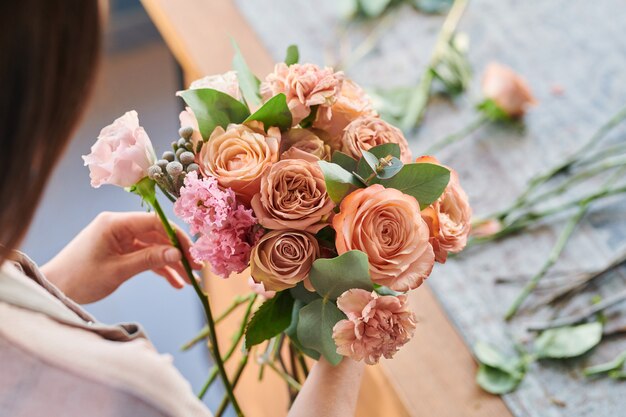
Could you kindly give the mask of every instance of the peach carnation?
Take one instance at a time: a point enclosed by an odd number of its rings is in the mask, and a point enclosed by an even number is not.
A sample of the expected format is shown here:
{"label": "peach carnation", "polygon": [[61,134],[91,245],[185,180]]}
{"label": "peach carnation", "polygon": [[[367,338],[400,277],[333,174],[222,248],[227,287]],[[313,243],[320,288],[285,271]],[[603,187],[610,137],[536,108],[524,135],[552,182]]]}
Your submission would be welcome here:
{"label": "peach carnation", "polygon": [[253,197],[251,205],[261,225],[269,229],[295,229],[316,233],[328,224],[328,220],[332,213],[334,204],[326,192],[326,183],[322,172],[317,163],[299,159],[287,159],[273,164],[262,177],[260,188],[260,192]]}
{"label": "peach carnation", "polygon": [[325,109],[319,109],[317,113],[328,111],[330,107],[336,100],[342,85],[344,76],[342,72],[335,72],[330,68],[321,68],[313,64],[295,64],[288,66],[282,62],[275,65],[274,72],[270,73],[260,87],[260,91],[263,99],[267,100],[280,93],[285,94],[289,108],[292,114],[294,126],[298,124],[310,114],[312,106],[320,106]]}
{"label": "peach carnation", "polygon": [[490,63],[485,70],[482,81],[482,89],[485,97],[494,101],[501,110],[511,117],[521,117],[526,112],[527,108],[537,103],[528,85],[525,80],[511,69],[503,65],[496,63]]}
{"label": "peach carnation", "polygon": [[403,163],[410,163],[412,160],[412,155],[406,139],[400,130],[376,116],[362,116],[349,123],[344,131],[341,141],[341,151],[356,159],[362,158],[362,150],[368,150],[373,147],[383,144],[390,143],[395,143],[399,145],[401,153],[401,159]]}
{"label": "peach carnation", "polygon": [[271,127],[266,134],[258,123],[247,125],[230,124],[225,130],[219,126],[215,129],[197,157],[201,172],[206,176],[214,176],[222,187],[228,187],[233,189],[242,202],[248,204],[254,195],[258,194],[262,175],[278,158],[280,139],[280,132],[278,128]]}
{"label": "peach carnation", "polygon": [[363,360],[369,365],[377,364],[381,356],[390,359],[405,344],[412,338],[417,322],[415,315],[408,307],[407,295],[393,296],[381,296],[376,293],[360,289],[351,289],[342,294],[337,300],[337,307],[346,314],[347,318],[336,323],[333,329],[333,338],[337,347],[337,353],[357,361]]}
{"label": "peach carnation", "polygon": [[[450,182],[438,200],[430,206],[422,211],[422,216],[429,226],[430,232],[430,240],[435,252],[436,261],[442,263],[446,261],[448,253],[457,253],[465,248],[470,233],[472,212],[467,195],[461,186],[457,172],[449,168],[450,172]],[[440,164],[434,157],[420,157],[416,162]]]}
{"label": "peach carnation", "polygon": [[435,257],[429,239],[429,227],[420,215],[419,205],[415,198],[394,189],[377,184],[363,189],[359,189],[346,196],[341,203],[339,213],[333,217],[333,226],[336,232],[336,247],[339,255],[351,250],[360,250],[367,254],[372,281],[398,291],[407,291],[418,287],[431,274]]}

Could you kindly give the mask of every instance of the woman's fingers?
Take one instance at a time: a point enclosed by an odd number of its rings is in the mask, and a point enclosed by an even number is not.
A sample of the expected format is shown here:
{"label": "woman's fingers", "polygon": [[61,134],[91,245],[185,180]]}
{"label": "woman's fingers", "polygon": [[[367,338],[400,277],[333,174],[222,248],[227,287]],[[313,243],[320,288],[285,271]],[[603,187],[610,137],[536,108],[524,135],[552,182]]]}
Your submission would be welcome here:
{"label": "woman's fingers", "polygon": [[181,252],[177,249],[169,245],[148,245],[147,247],[125,254],[121,255],[118,265],[121,273],[124,277],[128,278],[142,272],[161,268],[166,266],[173,267],[176,265],[180,265],[180,261],[182,257]]}
{"label": "woman's fingers", "polygon": [[153,269],[153,272],[165,278],[170,284],[170,285],[176,289],[180,289],[185,286],[185,282],[179,273],[170,267],[166,266],[165,267]]}

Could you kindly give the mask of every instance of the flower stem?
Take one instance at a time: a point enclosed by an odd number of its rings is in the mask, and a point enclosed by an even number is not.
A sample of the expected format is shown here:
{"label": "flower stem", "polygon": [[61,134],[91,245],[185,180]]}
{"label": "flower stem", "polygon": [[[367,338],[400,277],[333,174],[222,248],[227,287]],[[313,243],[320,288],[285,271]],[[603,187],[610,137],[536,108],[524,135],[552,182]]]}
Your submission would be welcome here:
{"label": "flower stem", "polygon": [[156,211],[173,246],[180,250],[182,255],[181,260],[186,273],[194,289],[202,304],[206,317],[209,330],[210,349],[225,389],[235,411],[238,416],[244,416],[238,404],[226,372],[220,353],[215,329],[215,325],[209,302],[208,296],[203,292],[194,276],[190,265],[185,255],[181,244],[175,232],[157,200],[155,196],[150,202]]}
{"label": "flower stem", "polygon": [[443,53],[452,39],[461,17],[465,10],[468,0],[455,0],[446,18],[439,34],[429,63],[420,80],[420,82],[408,103],[406,113],[400,124],[401,129],[406,132],[410,131],[413,127],[419,124],[423,118],[430,95],[432,83],[434,79],[434,70],[440,63]]}
{"label": "flower stem", "polygon": [[[236,386],[248,362],[249,356],[249,352],[243,355],[236,372],[235,376],[233,380],[233,388]],[[225,411],[227,406],[229,402],[229,397],[225,394],[220,404],[218,409],[215,414],[215,417],[221,417]]]}
{"label": "flower stem", "polygon": [[477,130],[488,122],[488,118],[483,115],[472,122],[468,125],[457,131],[437,141],[430,146],[424,153],[426,155],[430,155],[448,146],[461,140]]}

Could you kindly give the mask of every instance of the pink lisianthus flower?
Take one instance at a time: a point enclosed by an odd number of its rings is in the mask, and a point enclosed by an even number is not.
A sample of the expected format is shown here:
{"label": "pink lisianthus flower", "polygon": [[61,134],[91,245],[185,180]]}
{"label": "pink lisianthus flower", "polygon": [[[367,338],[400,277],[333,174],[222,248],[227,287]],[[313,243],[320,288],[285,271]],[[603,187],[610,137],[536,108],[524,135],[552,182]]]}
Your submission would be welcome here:
{"label": "pink lisianthus flower", "polygon": [[185,177],[184,185],[181,189],[179,198],[174,205],[174,211],[177,216],[190,225],[191,233],[201,235],[189,251],[197,262],[205,261],[210,263],[214,272],[222,277],[227,278],[233,273],[241,272],[246,269],[249,263],[251,249],[262,233],[262,229],[256,228],[257,220],[254,216],[252,211],[237,203],[234,192],[231,188],[221,189],[214,177],[199,178],[197,172],[193,171]]}
{"label": "pink lisianthus flower", "polygon": [[415,315],[407,306],[407,295],[391,296],[381,296],[376,293],[360,289],[352,289],[343,293],[337,300],[337,307],[346,314],[347,318],[336,323],[333,329],[333,338],[337,347],[337,353],[357,361],[363,360],[369,365],[377,364],[381,356],[389,359],[405,344],[412,338],[417,322]]}
{"label": "pink lisianthus flower", "polygon": [[143,127],[139,125],[137,111],[129,111],[108,126],[102,129],[95,144],[91,148],[91,153],[82,157],[85,165],[89,167],[92,187],[97,188],[104,184],[116,185],[122,187],[130,187],[137,183],[144,178],[148,176],[147,169],[156,162],[156,156],[151,142]]}

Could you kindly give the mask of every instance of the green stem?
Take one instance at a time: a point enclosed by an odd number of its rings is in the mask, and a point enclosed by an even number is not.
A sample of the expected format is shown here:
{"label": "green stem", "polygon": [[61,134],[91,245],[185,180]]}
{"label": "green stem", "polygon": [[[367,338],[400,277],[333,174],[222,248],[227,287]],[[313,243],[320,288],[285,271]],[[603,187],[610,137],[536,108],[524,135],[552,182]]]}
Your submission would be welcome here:
{"label": "green stem", "polygon": [[[245,328],[248,322],[248,320],[251,314],[251,311],[257,296],[255,293],[254,296],[251,298],[243,317],[241,324],[237,332],[234,337],[233,341],[229,349],[223,359],[224,362],[228,361],[234,352],[236,348],[240,342],[245,332]],[[216,378],[218,373],[218,368],[214,365],[211,369],[209,376],[207,380],[198,395],[198,398],[202,399]]]}
{"label": "green stem", "polygon": [[273,361],[269,361],[265,363],[271,369],[275,372],[282,378],[286,381],[289,386],[299,392],[302,388],[301,384],[297,381],[290,375],[285,372],[281,369],[276,366]]}
{"label": "green stem", "polygon": [[443,51],[447,48],[455,32],[469,0],[455,0],[445,20],[436,42],[434,50],[431,56],[430,61],[420,80],[420,82],[416,89],[407,106],[407,111],[400,124],[401,129],[406,132],[410,131],[413,127],[419,124],[423,118],[430,95],[433,79],[434,81],[434,70],[439,64],[441,60]]}
{"label": "green stem", "polygon": [[188,260],[184,254],[184,251],[176,234],[155,196],[150,202],[156,211],[173,246],[177,248],[183,255],[181,261],[188,277],[194,289],[202,304],[206,317],[209,330],[210,349],[225,389],[232,404],[237,416],[244,416],[235,397],[222,360],[215,330],[215,325],[209,302],[208,296],[203,292],[195,278]]}
{"label": "green stem", "polygon": [[[248,362],[249,356],[247,352],[242,358],[236,371],[235,376],[233,380],[233,388],[235,388]],[[229,402],[229,397],[225,394],[220,404],[218,409],[215,414],[215,417],[221,417],[225,411],[227,406]]]}
{"label": "green stem", "polygon": [[430,155],[448,146],[461,140],[477,130],[488,122],[488,118],[485,116],[481,116],[469,124],[458,131],[451,134],[437,141],[430,146],[424,153],[426,155]]}
{"label": "green stem", "polygon": [[[253,295],[252,294],[244,297],[239,296],[235,298],[231,305],[219,316],[215,320],[215,324],[218,324],[227,317],[238,307],[250,299]],[[186,351],[190,349],[198,343],[203,340],[207,338],[209,334],[209,330],[208,325],[205,325],[197,335],[193,338],[184,344],[180,349],[182,351]]]}

